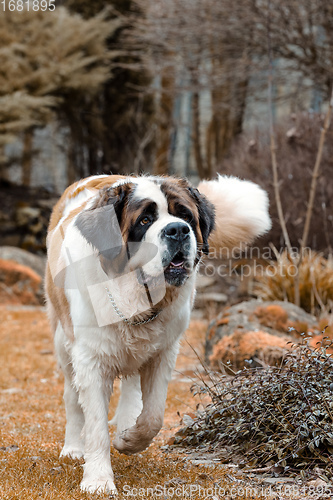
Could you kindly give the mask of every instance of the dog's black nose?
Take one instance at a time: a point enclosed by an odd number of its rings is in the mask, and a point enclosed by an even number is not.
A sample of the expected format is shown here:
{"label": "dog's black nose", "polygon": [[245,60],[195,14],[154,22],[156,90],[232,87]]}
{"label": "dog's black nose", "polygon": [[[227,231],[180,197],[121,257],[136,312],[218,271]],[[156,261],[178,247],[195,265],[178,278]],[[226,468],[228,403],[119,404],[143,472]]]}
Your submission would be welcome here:
{"label": "dog's black nose", "polygon": [[167,225],[162,231],[162,235],[169,239],[173,240],[182,241],[189,237],[190,229],[188,225],[184,223],[180,222],[172,222]]}

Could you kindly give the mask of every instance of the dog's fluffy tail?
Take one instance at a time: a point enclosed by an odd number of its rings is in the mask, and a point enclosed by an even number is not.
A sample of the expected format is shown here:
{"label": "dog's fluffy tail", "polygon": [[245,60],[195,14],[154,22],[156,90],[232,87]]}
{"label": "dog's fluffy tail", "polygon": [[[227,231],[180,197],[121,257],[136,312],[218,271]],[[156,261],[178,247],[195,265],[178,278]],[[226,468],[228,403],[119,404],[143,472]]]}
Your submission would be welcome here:
{"label": "dog's fluffy tail", "polygon": [[210,251],[218,252],[220,254],[226,256],[230,250],[236,247],[240,248],[245,244],[250,243],[257,237],[267,232],[271,227],[271,222],[268,211],[269,203],[267,193],[256,184],[250,181],[242,180],[235,177],[218,175],[217,180],[207,181],[203,181],[199,183],[198,188],[199,192],[205,195],[210,202],[215,206],[216,215],[215,228],[212,232],[209,238]]}

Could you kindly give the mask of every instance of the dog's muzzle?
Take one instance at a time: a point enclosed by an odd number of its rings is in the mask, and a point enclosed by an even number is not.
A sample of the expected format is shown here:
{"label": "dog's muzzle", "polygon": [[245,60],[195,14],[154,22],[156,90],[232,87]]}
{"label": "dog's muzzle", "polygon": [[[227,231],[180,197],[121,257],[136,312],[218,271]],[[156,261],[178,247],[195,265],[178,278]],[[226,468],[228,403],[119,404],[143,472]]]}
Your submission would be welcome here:
{"label": "dog's muzzle", "polygon": [[161,234],[161,239],[165,241],[167,245],[167,253],[164,255],[162,263],[164,268],[164,273],[166,281],[170,284],[176,286],[180,286],[184,283],[188,276],[192,266],[189,262],[189,257],[191,248],[190,227],[186,224],[182,222],[174,222],[167,224]]}

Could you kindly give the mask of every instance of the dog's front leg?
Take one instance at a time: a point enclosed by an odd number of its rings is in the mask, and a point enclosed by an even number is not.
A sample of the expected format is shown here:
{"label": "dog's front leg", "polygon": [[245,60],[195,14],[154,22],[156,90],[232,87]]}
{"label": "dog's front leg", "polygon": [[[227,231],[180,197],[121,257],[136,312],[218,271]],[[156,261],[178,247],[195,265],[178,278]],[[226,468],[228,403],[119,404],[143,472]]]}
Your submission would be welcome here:
{"label": "dog's front leg", "polygon": [[167,389],[177,357],[179,346],[178,341],[176,344],[158,354],[143,366],[140,371],[143,408],[141,413],[137,419],[136,424],[128,429],[117,435],[113,443],[116,449],[122,453],[129,454],[139,452],[147,448],[162,427],[167,393]]}
{"label": "dog's front leg", "polygon": [[79,389],[79,401],[82,407],[85,419],[84,433],[85,437],[85,448],[84,457],[85,461],[83,478],[80,486],[82,491],[95,492],[110,492],[116,494],[117,492],[114,482],[114,475],[111,467],[110,454],[110,441],[108,427],[108,409],[111,392],[111,384],[103,384],[102,380],[97,383],[95,379],[94,383]]}

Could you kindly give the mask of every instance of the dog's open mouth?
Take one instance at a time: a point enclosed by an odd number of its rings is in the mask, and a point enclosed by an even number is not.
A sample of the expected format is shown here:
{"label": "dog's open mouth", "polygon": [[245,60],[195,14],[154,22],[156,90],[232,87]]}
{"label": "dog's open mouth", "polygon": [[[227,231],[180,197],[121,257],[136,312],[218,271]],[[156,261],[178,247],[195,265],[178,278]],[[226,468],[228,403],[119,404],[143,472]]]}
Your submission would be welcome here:
{"label": "dog's open mouth", "polygon": [[186,269],[186,261],[184,255],[183,256],[182,252],[178,252],[173,258],[169,265],[168,265],[166,269],[170,270],[173,269]]}
{"label": "dog's open mouth", "polygon": [[171,261],[165,269],[164,274],[166,280],[169,284],[177,286],[181,286],[185,282],[189,275],[188,260],[184,254],[180,251],[174,255]]}
{"label": "dog's open mouth", "polygon": [[164,273],[160,274],[157,276],[150,276],[144,272],[141,267],[137,272],[138,280],[140,284],[144,285],[148,285],[151,287],[155,287],[159,286],[164,283],[164,279],[168,283],[176,286],[180,286],[185,282],[188,277],[190,273],[188,258],[184,255],[182,251],[176,253],[168,264],[164,266]]}

